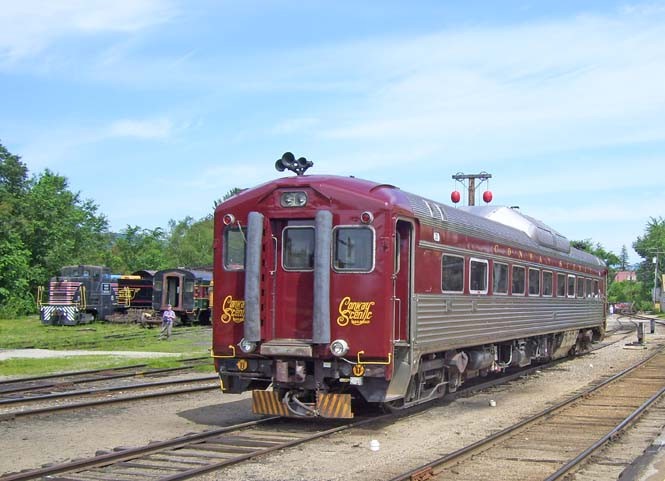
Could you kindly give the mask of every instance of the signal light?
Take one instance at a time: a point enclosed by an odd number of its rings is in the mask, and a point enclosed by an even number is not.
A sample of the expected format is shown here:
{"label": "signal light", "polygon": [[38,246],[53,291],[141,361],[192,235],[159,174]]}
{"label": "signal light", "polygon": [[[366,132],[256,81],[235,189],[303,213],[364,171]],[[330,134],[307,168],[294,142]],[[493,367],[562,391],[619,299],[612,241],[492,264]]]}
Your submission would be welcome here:
{"label": "signal light", "polygon": [[456,204],[460,202],[461,198],[461,195],[459,191],[456,190],[451,193],[451,201]]}
{"label": "signal light", "polygon": [[222,219],[224,224],[225,225],[229,225],[234,223],[235,221],[235,217],[231,214],[225,214]]}
{"label": "signal light", "polygon": [[368,211],[366,211],[361,214],[360,219],[363,224],[370,224],[373,222],[374,218],[373,214]]}

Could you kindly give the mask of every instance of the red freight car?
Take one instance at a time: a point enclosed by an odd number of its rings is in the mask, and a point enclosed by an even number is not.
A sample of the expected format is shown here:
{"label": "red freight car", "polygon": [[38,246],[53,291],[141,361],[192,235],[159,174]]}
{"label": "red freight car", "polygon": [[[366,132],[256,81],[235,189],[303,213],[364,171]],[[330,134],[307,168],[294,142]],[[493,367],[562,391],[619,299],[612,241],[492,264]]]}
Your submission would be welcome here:
{"label": "red freight car", "polygon": [[570,354],[604,335],[606,267],[600,259],[570,246],[568,240],[544,224],[513,209],[502,207],[455,208],[402,191],[394,186],[348,177],[303,175],[308,162],[286,153],[276,166],[296,171],[300,175],[275,180],[242,192],[218,206],[215,213],[214,268],[216,304],[213,313],[213,354],[224,392],[253,391],[253,412],[289,416],[352,417],[354,399],[400,410],[456,390],[465,379]]}

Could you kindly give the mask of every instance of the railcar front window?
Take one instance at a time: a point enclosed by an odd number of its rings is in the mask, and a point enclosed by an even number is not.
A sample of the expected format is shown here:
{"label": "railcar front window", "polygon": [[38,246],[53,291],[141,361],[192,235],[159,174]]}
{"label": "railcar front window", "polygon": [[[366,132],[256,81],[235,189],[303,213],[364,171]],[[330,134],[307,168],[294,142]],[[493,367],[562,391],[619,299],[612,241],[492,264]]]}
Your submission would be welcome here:
{"label": "railcar front window", "polygon": [[463,292],[464,280],[464,258],[459,256],[443,255],[442,258],[442,291],[447,292]]}
{"label": "railcar front window", "polygon": [[568,279],[568,286],[567,293],[568,297],[575,297],[575,284],[576,286],[575,280],[575,276],[569,274]]}
{"label": "railcar front window", "polygon": [[224,267],[227,271],[240,271],[244,269],[245,265],[245,249],[246,243],[244,238],[244,234],[238,227],[227,227],[224,233],[223,261]]}
{"label": "railcar front window", "polygon": [[557,296],[560,297],[565,297],[566,295],[566,278],[565,274],[557,274]]}
{"label": "railcar front window", "polygon": [[333,268],[338,271],[369,272],[373,269],[374,257],[374,231],[366,227],[339,227],[334,230],[333,241]]}
{"label": "railcar front window", "polygon": [[518,266],[513,266],[512,271],[512,294],[525,294],[525,268]]}
{"label": "railcar front window", "polygon": [[185,292],[190,293],[192,293],[194,290],[194,283],[191,281],[186,281],[185,284]]}
{"label": "railcar front window", "polygon": [[282,262],[285,270],[294,271],[309,271],[313,270],[314,260],[315,232],[313,227],[286,227],[283,232],[283,243]]}
{"label": "railcar front window", "polygon": [[508,290],[508,267],[506,264],[496,263],[496,261],[493,265],[493,293],[498,294],[507,294]]}
{"label": "railcar front window", "polygon": [[538,269],[534,269],[530,268],[529,271],[529,295],[536,296],[540,295],[540,272]]}
{"label": "railcar front window", "polygon": [[553,290],[553,273],[548,271],[543,271],[542,276],[542,296],[552,296]]}
{"label": "railcar front window", "polygon": [[488,261],[475,259],[471,259],[470,264],[470,270],[469,291],[472,293],[487,293],[488,277]]}

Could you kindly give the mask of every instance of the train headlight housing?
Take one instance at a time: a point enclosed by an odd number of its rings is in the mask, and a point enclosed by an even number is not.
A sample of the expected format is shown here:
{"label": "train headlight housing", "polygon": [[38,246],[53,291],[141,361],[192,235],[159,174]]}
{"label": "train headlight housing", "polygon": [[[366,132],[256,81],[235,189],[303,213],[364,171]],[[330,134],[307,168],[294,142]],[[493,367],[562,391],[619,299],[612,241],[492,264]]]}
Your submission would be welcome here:
{"label": "train headlight housing", "polygon": [[302,191],[297,191],[293,192],[286,192],[282,193],[280,199],[280,203],[282,207],[304,207],[307,203],[307,194]]}
{"label": "train headlight housing", "polygon": [[251,353],[255,350],[257,345],[255,342],[249,341],[243,338],[239,343],[238,345],[240,348],[242,352],[247,354]]}
{"label": "train headlight housing", "polygon": [[349,345],[345,340],[341,339],[337,339],[330,344],[330,350],[333,355],[337,357],[343,356],[347,353],[349,349]]}

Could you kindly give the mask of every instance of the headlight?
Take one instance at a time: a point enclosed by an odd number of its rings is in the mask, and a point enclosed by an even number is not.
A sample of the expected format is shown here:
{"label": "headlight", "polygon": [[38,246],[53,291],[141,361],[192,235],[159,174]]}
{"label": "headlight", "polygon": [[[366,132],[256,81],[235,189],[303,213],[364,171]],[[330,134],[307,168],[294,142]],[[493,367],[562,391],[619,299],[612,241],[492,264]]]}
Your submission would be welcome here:
{"label": "headlight", "polygon": [[349,348],[348,343],[344,340],[339,339],[332,342],[330,346],[330,350],[333,355],[337,357],[343,356],[348,352]]}
{"label": "headlight", "polygon": [[299,191],[297,192],[286,192],[281,195],[280,199],[280,203],[282,207],[304,207],[307,203],[307,193]]}
{"label": "headlight", "polygon": [[240,347],[241,351],[247,354],[252,353],[256,348],[256,343],[251,341],[246,340],[243,338],[238,345]]}

